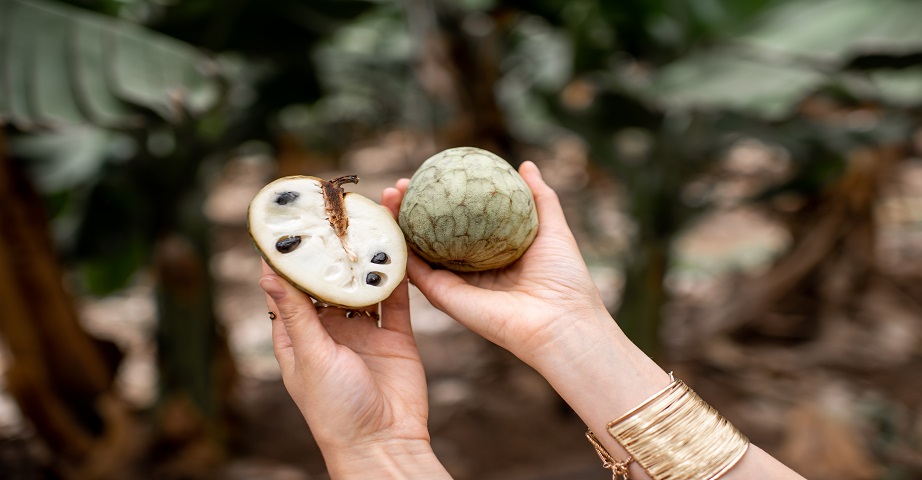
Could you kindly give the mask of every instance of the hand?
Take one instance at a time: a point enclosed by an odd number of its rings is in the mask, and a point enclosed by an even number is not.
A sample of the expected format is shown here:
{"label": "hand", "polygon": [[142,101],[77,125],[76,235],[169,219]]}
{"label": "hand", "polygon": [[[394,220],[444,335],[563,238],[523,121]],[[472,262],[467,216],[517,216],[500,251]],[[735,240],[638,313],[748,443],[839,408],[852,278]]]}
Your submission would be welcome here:
{"label": "hand", "polygon": [[428,441],[427,419],[428,411],[425,377],[410,326],[406,280],[400,284],[392,295],[381,305],[381,329],[375,320],[363,315],[346,318],[346,310],[332,307],[316,309],[308,296],[277,275],[263,262],[263,276],[259,283],[267,294],[268,309],[277,317],[272,323],[272,335],[275,354],[280,366],[284,384],[309,424],[319,445],[339,448],[395,439]]}
{"label": "hand", "polygon": [[273,316],[272,335],[275,354],[280,366],[284,384],[306,420],[322,452],[332,478],[367,478],[369,472],[396,478],[451,478],[432,452],[429,442],[427,392],[424,373],[410,323],[407,278],[402,281],[388,299],[381,303],[381,324],[366,316],[346,317],[346,310],[333,307],[316,308],[308,296],[277,275],[263,261],[263,275],[259,283],[267,295],[268,308]]}
{"label": "hand", "polygon": [[[542,179],[536,165],[526,161],[518,170],[534,194],[539,219],[539,230],[534,242],[520,259],[506,268],[484,272],[460,274],[445,270],[435,270],[411,252],[407,274],[433,305],[481,335],[515,354],[538,370],[594,432],[604,432],[609,422],[635,407],[668,384],[669,376],[625,337],[604,306],[564,217],[557,195]],[[741,462],[727,473],[726,478],[801,478],[753,445]],[[397,182],[396,188],[386,189],[381,202],[393,211],[398,209],[409,182],[405,179]],[[599,435],[599,440],[616,459],[626,459],[630,455],[609,435]],[[630,464],[630,478],[650,478],[636,461]]]}
{"label": "hand", "polygon": [[[544,348],[566,335],[567,331],[576,324],[574,319],[603,317],[611,321],[566,221],[556,193],[545,183],[534,163],[526,161],[518,170],[534,194],[539,220],[539,230],[534,242],[521,258],[506,268],[474,273],[456,273],[446,270],[436,270],[411,252],[408,264],[408,276],[433,305],[469,328],[531,364]],[[410,180],[403,179],[393,188],[385,190],[381,202],[393,210],[397,210]]]}
{"label": "hand", "polygon": [[260,285],[266,291],[268,308],[275,317],[271,323],[274,349],[286,388],[306,420],[324,456],[331,478],[367,478],[369,472],[396,478],[450,478],[431,450],[427,425],[428,413],[427,392],[424,374],[410,324],[407,279],[381,305],[381,326],[367,316],[346,317],[346,310],[330,307],[316,309],[308,296],[277,275],[264,263]]}

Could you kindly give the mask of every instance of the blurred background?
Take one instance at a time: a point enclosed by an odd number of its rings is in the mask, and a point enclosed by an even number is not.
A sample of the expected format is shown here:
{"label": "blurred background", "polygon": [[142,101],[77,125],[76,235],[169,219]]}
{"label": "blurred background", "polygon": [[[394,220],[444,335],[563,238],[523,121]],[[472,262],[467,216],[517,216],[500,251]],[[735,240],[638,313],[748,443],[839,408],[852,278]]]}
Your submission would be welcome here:
{"label": "blurred background", "polygon": [[[223,0],[0,0],[0,477],[7,479],[327,479],[319,449],[279,381],[262,294],[258,288],[259,260],[246,232],[246,205],[263,184],[280,175],[361,176],[353,190],[373,198],[441,149],[464,144],[490,149],[511,162],[534,160],[560,196],[587,263],[613,316],[636,343],[668,370],[676,372],[759,445],[811,480],[920,479],[922,475],[922,33],[922,2],[907,0]],[[456,479],[607,479],[579,420],[537,374],[433,309],[416,290],[412,293],[414,324],[429,379],[433,447]]]}

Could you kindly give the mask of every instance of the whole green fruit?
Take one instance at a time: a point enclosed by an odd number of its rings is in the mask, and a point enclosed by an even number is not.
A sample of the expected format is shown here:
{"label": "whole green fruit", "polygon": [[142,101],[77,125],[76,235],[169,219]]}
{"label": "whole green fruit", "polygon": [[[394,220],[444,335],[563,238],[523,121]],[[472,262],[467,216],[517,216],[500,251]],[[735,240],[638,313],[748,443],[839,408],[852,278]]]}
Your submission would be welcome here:
{"label": "whole green fruit", "polygon": [[412,249],[428,262],[459,272],[480,271],[504,267],[518,259],[528,248],[537,234],[538,219],[532,192],[518,173],[503,159],[489,151],[472,147],[458,147],[443,151],[427,159],[413,175],[401,205],[398,223]]}

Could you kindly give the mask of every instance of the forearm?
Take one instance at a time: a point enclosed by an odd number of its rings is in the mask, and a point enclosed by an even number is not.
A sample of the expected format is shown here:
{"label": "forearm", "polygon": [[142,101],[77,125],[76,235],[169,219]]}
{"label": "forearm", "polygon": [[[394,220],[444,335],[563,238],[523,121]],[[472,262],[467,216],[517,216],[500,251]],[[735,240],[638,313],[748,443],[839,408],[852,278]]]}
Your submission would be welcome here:
{"label": "forearm", "polygon": [[435,480],[451,478],[433,452],[429,443],[424,440],[398,440],[345,448],[321,447],[330,477],[334,480],[365,479],[370,477],[388,479],[431,479]]}
{"label": "forearm", "polygon": [[[567,324],[557,333],[561,340],[547,342],[547,348],[524,360],[538,370],[588,426],[615,460],[627,460],[630,456],[607,431],[607,424],[641,404],[671,383],[667,373],[629,341],[607,312],[598,312],[595,319],[583,319]],[[758,448],[751,446],[743,458],[721,478],[728,480],[756,478],[796,479],[801,477]],[[646,479],[650,478],[636,462],[631,462],[630,469],[631,479]]]}

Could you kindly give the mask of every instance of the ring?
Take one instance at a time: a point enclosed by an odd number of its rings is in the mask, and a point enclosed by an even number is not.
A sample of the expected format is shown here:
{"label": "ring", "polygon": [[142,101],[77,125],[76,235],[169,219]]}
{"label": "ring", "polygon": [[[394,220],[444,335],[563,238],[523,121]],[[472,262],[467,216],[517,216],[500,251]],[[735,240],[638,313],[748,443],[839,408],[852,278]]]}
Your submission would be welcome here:
{"label": "ring", "polygon": [[269,312],[268,312],[270,320],[275,320],[277,317],[276,313],[271,311]]}

